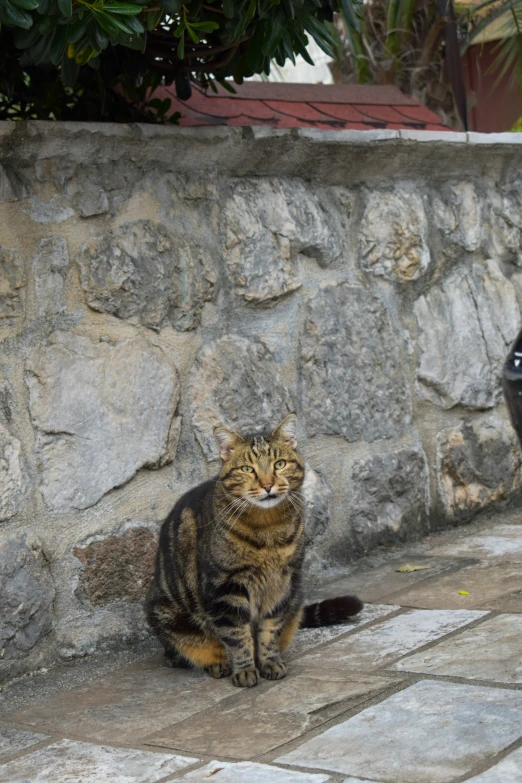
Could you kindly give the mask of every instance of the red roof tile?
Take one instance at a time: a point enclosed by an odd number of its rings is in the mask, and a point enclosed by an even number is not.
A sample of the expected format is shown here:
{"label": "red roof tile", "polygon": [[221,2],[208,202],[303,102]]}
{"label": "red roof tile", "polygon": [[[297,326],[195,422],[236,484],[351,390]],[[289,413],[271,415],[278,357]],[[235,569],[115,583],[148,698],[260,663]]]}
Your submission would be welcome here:
{"label": "red roof tile", "polygon": [[217,94],[194,89],[190,100],[185,102],[178,100],[173,87],[158,88],[153,97],[171,98],[170,113],[179,112],[181,116],[180,124],[184,126],[199,125],[223,125],[246,126],[265,125],[278,128],[313,127],[324,129],[342,129],[365,130],[376,128],[398,129],[405,128],[440,130],[452,130],[443,124],[435,113],[417,103],[414,99],[391,86],[285,84],[261,82],[251,82],[235,87],[237,94],[231,94],[220,86]]}

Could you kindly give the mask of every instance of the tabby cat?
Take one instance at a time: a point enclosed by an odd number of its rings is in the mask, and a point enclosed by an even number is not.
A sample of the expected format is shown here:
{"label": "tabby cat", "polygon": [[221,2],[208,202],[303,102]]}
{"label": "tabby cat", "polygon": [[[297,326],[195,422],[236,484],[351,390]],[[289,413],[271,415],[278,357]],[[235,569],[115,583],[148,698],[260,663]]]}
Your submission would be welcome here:
{"label": "tabby cat", "polygon": [[303,608],[301,583],[304,546],[301,488],[304,476],[304,463],[296,448],[297,418],[291,413],[270,435],[249,437],[240,435],[220,425],[214,431],[223,465],[217,479],[205,483],[185,494],[174,507],[161,529],[154,579],[147,598],[147,619],[164,646],[170,665],[200,667],[216,678],[232,675],[233,685],[250,687],[257,684],[259,675],[272,681],[286,676],[286,666],[281,657],[299,627],[322,626],[344,621],[362,609],[361,601],[353,595],[324,601]]}

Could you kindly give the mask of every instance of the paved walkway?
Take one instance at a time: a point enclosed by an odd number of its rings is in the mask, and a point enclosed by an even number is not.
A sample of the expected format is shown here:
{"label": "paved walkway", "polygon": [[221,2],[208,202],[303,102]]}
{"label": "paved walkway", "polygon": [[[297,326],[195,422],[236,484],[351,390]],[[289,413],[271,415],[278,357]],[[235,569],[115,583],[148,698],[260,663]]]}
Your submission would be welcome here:
{"label": "paved walkway", "polygon": [[[23,706],[0,715],[0,783],[152,783],[185,781],[227,783],[354,783],[377,781],[381,783],[522,783],[522,522],[515,514],[491,524],[434,538],[410,549],[368,559],[344,577],[321,587],[316,596],[356,590],[368,604],[356,624],[300,632],[289,654],[289,674],[286,680],[239,691],[227,680],[215,681],[199,673],[167,668],[158,654],[140,659],[93,677],[93,661],[77,665],[74,675],[40,677],[17,684],[4,695],[4,702]],[[90,680],[71,689],[71,682],[81,683],[83,665]]]}

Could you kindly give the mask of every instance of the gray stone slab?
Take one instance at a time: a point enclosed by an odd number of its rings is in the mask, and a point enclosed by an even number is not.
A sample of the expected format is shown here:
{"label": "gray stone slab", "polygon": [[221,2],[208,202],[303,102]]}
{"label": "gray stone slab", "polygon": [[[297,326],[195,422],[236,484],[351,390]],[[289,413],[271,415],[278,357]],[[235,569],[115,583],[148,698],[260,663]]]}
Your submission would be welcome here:
{"label": "gray stone slab", "polygon": [[236,695],[238,691],[226,680],[214,680],[205,673],[171,668],[165,665],[162,655],[124,667],[104,677],[77,688],[54,696],[39,704],[34,704],[10,714],[10,718],[22,724],[52,733],[68,734],[92,741],[132,743],[203,710],[207,710],[223,699]]}
{"label": "gray stone slab", "polygon": [[[315,600],[334,597],[345,594],[355,593],[364,601],[388,601],[397,593],[427,579],[431,580],[435,577],[448,573],[458,571],[462,568],[477,562],[473,559],[466,560],[462,558],[454,559],[430,557],[406,554],[383,564],[376,568],[356,568],[347,576],[332,581],[311,592],[311,597]],[[421,566],[421,570],[414,571],[407,573],[401,573],[396,570],[403,565]]]}
{"label": "gray stone slab", "polygon": [[520,748],[508,755],[499,763],[483,773],[468,779],[467,783],[519,783],[522,779],[522,748]]}
{"label": "gray stone slab", "polygon": [[197,783],[206,783],[210,777],[218,783],[268,783],[326,783],[332,779],[328,775],[320,774],[312,774],[278,768],[273,766],[251,762],[240,762],[234,763],[219,761],[213,761],[205,766],[186,774],[182,777],[173,779],[168,783],[181,783],[181,781],[193,781]]}
{"label": "gray stone slab", "polygon": [[433,681],[420,681],[380,703],[365,710],[314,738],[293,751],[276,759],[277,763],[321,769],[393,783],[445,783],[469,772],[480,763],[489,759],[520,737],[522,730],[522,693],[509,690]]}
{"label": "gray stone slab", "polygon": [[107,781],[114,783],[153,783],[195,763],[197,759],[174,755],[123,748],[116,748],[66,740],[62,740],[18,759],[0,766],[0,783],[48,783],[54,781],[61,783],[99,783]]}
{"label": "gray stone slab", "polygon": [[305,672],[298,675],[291,675],[267,689],[267,684],[244,694],[240,703],[230,707],[223,705],[168,728],[145,741],[147,745],[180,749],[197,755],[203,753],[236,759],[251,759],[268,752],[296,738],[347,710],[363,703],[377,694],[395,685],[396,681],[381,677],[363,676],[350,678],[330,672]]}
{"label": "gray stone slab", "polygon": [[358,671],[362,669],[375,669],[393,661],[420,647],[464,626],[485,615],[486,612],[467,610],[413,610],[385,621],[373,627],[339,640],[316,652],[309,653],[300,659],[300,664],[308,668],[315,667],[341,669],[348,672]]}
{"label": "gray stone slab", "polygon": [[396,670],[486,680],[503,683],[522,683],[522,660],[521,656],[522,620],[521,615],[501,615],[490,619],[478,626],[463,632],[452,638],[441,642],[432,649],[419,653],[395,664],[392,668]]}
{"label": "gray stone slab", "polygon": [[[393,599],[398,605],[435,609],[443,608],[448,609],[473,608],[490,609],[496,600],[517,590],[522,590],[522,569],[519,563],[482,561],[452,573],[444,575],[437,579],[431,579],[415,584],[410,589],[393,594]],[[466,591],[467,595],[461,595],[460,591]]]}
{"label": "gray stone slab", "polygon": [[483,533],[469,536],[453,543],[432,549],[427,554],[431,556],[440,556],[490,558],[501,558],[505,560],[522,557],[522,525],[500,525],[487,530]]}
{"label": "gray stone slab", "polygon": [[[349,622],[338,625],[316,628],[301,629],[294,638],[288,650],[287,658],[292,659],[300,657],[301,655],[319,645],[323,644],[351,631],[392,613],[401,607],[394,605],[389,605],[367,604],[360,613]],[[337,595],[341,595],[345,593],[337,593]]]}
{"label": "gray stone slab", "polygon": [[48,736],[20,730],[15,728],[5,727],[0,727],[0,758],[17,753],[50,738]]}

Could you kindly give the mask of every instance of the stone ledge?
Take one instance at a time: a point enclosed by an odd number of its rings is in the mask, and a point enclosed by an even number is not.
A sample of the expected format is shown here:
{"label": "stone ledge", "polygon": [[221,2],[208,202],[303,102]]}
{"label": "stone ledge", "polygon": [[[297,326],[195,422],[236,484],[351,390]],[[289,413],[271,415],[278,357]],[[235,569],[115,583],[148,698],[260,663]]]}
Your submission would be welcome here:
{"label": "stone ledge", "polygon": [[345,185],[374,180],[419,177],[442,180],[464,175],[468,178],[488,175],[494,178],[509,166],[517,166],[522,154],[522,134],[486,134],[405,130],[332,131],[307,128],[282,130],[260,127],[233,128],[221,126],[187,128],[135,124],[54,122],[34,121],[23,123],[0,122],[0,161],[6,167],[33,165],[35,160],[58,159],[89,165],[129,159],[149,167],[153,165],[172,172],[213,171],[228,176],[281,176],[313,179],[320,184]]}

